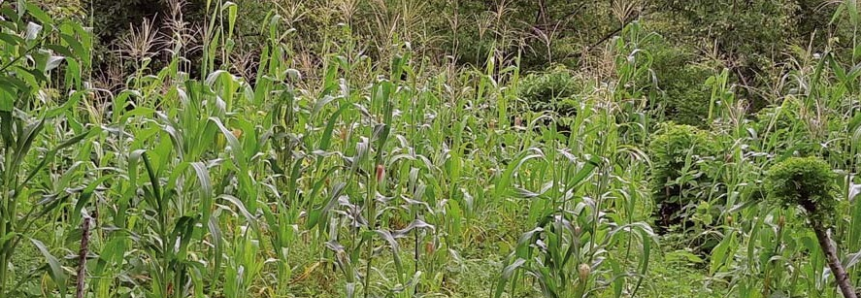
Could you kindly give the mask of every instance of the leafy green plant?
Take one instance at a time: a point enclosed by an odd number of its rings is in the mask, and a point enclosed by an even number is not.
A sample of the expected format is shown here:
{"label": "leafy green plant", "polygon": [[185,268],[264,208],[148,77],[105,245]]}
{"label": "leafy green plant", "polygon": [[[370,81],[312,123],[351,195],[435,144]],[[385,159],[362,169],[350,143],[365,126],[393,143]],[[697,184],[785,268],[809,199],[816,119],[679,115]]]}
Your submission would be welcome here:
{"label": "leafy green plant", "polygon": [[564,68],[558,67],[542,73],[533,73],[526,76],[519,82],[518,96],[531,111],[553,111],[563,115],[573,115],[576,111],[579,104],[576,96],[582,87],[577,78],[573,76],[571,72]]}
{"label": "leafy green plant", "polygon": [[[797,38],[809,39],[809,36],[793,36],[798,31],[785,29],[797,26],[796,14],[796,3],[780,3],[759,0],[743,2],[723,1],[695,1],[683,2],[662,0],[651,2],[654,8],[669,15],[674,15],[677,21],[661,30],[664,35],[671,37],[699,41],[715,45],[713,51],[729,60],[734,67],[733,73],[738,74],[742,84],[753,85],[754,71],[760,71],[770,66],[771,62],[770,57],[776,54],[788,43]],[[811,11],[799,15],[815,14]],[[762,19],[762,15],[768,15],[767,20]],[[817,28],[823,31],[827,28]]]}
{"label": "leafy green plant", "polygon": [[[67,101],[58,106],[41,105],[35,100],[45,93],[52,74],[56,74],[64,60],[70,65],[81,65],[81,60],[86,58],[80,44],[69,34],[84,33],[80,27],[66,23],[58,24],[36,5],[20,2],[16,6],[6,3],[0,4],[4,26],[0,32],[0,90],[0,149],[0,168],[3,172],[0,176],[0,297],[21,296],[20,282],[11,285],[12,277],[19,276],[10,271],[10,266],[23,240],[31,242],[46,259],[48,271],[56,287],[63,293],[66,288],[66,275],[59,260],[52,255],[51,249],[34,236],[35,225],[59,211],[76,193],[73,177],[79,173],[73,168],[67,168],[66,179],[61,179],[57,185],[45,186],[35,182],[55,166],[55,158],[67,149],[98,134],[100,130],[81,127],[66,134],[55,135],[45,128],[55,125],[67,125],[75,120],[66,120],[65,116],[72,114],[71,108],[86,96],[87,90],[70,90]],[[54,44],[47,42],[58,35],[64,40],[66,44]],[[68,70],[70,80],[80,81],[80,74]],[[79,204],[75,211],[79,212],[83,206]],[[64,141],[49,141],[53,137]]]}
{"label": "leafy green plant", "polygon": [[[843,266],[851,282],[861,278],[861,225],[857,170],[861,120],[857,114],[860,71],[850,57],[816,50],[853,42],[812,39],[811,46],[779,48],[767,60],[787,59],[779,71],[760,73],[771,108],[761,113],[738,82],[739,54],[722,34],[716,51],[705,51],[714,40],[693,36],[663,39],[652,30],[654,24],[688,18],[643,9],[655,3],[636,1],[389,1],[194,2],[185,7],[171,1],[170,17],[158,17],[167,27],[134,28],[135,32],[172,33],[158,38],[157,50],[136,52],[135,73],[119,73],[109,88],[97,89],[101,65],[89,63],[93,45],[88,31],[72,22],[43,22],[45,16],[31,6],[5,3],[0,68],[0,99],[6,108],[0,115],[2,183],[0,218],[13,228],[1,241],[24,242],[6,255],[4,297],[69,297],[68,278],[77,275],[76,294],[86,297],[474,297],[675,297],[838,297],[823,251],[803,212],[760,204],[773,162],[792,156],[819,156],[847,175],[830,177],[838,208],[828,208],[828,236],[844,250]],[[853,3],[844,0],[833,20],[842,40],[858,15]],[[577,66],[521,75],[549,61]],[[774,5],[755,1],[734,4],[736,8]],[[678,9],[721,7],[695,2]],[[83,242],[82,215],[92,228]],[[662,123],[666,117],[700,127]],[[458,59],[473,60],[473,68],[458,64]],[[705,17],[728,18],[723,10]],[[750,11],[734,12],[750,21]]]}
{"label": "leafy green plant", "polygon": [[646,46],[646,50],[652,55],[651,69],[654,73],[659,96],[653,99],[652,105],[661,105],[661,110],[665,115],[668,121],[705,128],[709,125],[706,120],[708,112],[709,92],[705,83],[713,71],[706,67],[696,64],[695,56],[692,50],[671,45],[662,39]]}
{"label": "leafy green plant", "polygon": [[834,189],[836,176],[826,162],[814,157],[800,158],[792,157],[771,167],[767,174],[766,187],[770,199],[786,206],[794,207],[799,206],[806,212],[810,227],[815,232],[820,248],[825,255],[829,266],[844,297],[848,298],[857,297],[848,275],[844,268],[838,255],[838,249],[834,246],[828,230],[833,227],[836,219],[834,215],[838,202],[834,196]]}
{"label": "leafy green plant", "polygon": [[702,201],[708,200],[713,195],[716,176],[710,172],[719,148],[710,133],[691,126],[667,123],[654,135],[649,146],[652,161],[651,176],[651,191],[656,208],[655,210],[656,224],[665,230],[671,226],[681,224],[683,229],[689,225],[687,222]]}

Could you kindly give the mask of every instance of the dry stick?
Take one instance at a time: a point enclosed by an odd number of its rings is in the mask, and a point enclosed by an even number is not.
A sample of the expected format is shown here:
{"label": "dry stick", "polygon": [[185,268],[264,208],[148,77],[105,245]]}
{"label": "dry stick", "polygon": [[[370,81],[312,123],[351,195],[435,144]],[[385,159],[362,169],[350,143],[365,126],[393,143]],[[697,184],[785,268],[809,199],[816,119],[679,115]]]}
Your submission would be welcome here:
{"label": "dry stick", "polygon": [[79,254],[79,269],[78,267],[76,286],[77,286],[76,293],[77,298],[84,298],[84,292],[86,269],[86,263],[88,252],[89,232],[91,217],[85,216],[83,220],[82,229],[82,236]]}
{"label": "dry stick", "polygon": [[811,222],[819,244],[826,256],[827,262],[844,297],[847,298],[858,298],[849,280],[848,275],[841,263],[835,247],[832,243],[830,238],[825,228],[816,220],[811,221]]}

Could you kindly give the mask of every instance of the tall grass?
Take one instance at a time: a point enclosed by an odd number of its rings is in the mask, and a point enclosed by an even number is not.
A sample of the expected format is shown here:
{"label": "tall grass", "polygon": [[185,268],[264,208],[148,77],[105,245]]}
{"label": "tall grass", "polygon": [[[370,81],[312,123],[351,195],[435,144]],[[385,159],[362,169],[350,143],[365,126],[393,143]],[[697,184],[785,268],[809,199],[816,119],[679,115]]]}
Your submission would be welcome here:
{"label": "tall grass", "polygon": [[[181,33],[164,40],[171,50],[164,69],[150,69],[147,38],[128,41],[137,50],[135,70],[115,93],[90,84],[92,35],[77,24],[53,21],[36,6],[4,3],[0,52],[0,152],[0,260],[0,297],[65,297],[78,290],[88,297],[658,297],[663,290],[651,282],[655,264],[680,255],[701,267],[708,290],[739,297],[839,297],[822,253],[799,211],[761,204],[763,172],[776,162],[792,155],[820,155],[839,171],[841,190],[832,233],[853,283],[861,281],[856,265],[861,257],[861,207],[857,202],[858,71],[829,53],[797,60],[776,86],[777,104],[752,116],[729,82],[728,72],[719,72],[705,83],[712,89],[707,125],[722,156],[679,156],[686,163],[721,163],[689,175],[713,177],[714,189],[699,194],[686,235],[683,245],[655,232],[650,187],[652,163],[648,146],[664,112],[648,100],[661,91],[650,75],[651,55],[643,48],[655,38],[634,21],[605,47],[602,66],[571,74],[585,86],[570,98],[577,104],[570,115],[529,111],[517,96],[522,83],[518,56],[491,48],[483,68],[459,67],[426,59],[407,41],[422,40],[419,4],[406,0],[401,7],[377,3],[379,36],[370,41],[350,37],[350,2],[342,3],[345,37],[325,34],[320,60],[309,66],[297,49],[289,19],[272,12],[258,30],[266,40],[253,75],[235,73],[237,8],[233,2],[207,1],[207,22],[201,37],[200,77],[191,77],[187,54],[193,40]],[[708,252],[692,251],[689,244],[713,238],[716,245]],[[502,24],[495,24],[501,45],[513,42]],[[87,250],[80,248],[82,229],[90,228]],[[376,47],[374,59],[364,54],[370,44]],[[73,273],[84,283],[71,282]],[[496,13],[505,14],[504,1]]]}

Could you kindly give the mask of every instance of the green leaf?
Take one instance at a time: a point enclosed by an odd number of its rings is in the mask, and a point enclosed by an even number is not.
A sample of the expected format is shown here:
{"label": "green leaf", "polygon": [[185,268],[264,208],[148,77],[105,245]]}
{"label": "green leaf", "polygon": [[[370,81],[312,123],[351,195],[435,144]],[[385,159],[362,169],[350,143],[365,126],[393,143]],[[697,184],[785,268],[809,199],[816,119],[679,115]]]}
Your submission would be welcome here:
{"label": "green leaf", "polygon": [[222,9],[228,9],[228,38],[231,38],[233,35],[237,17],[238,15],[238,5],[229,1],[224,4]]}
{"label": "green leaf", "polygon": [[83,45],[74,37],[67,34],[60,34],[60,36],[63,40],[63,41],[67,43],[72,50],[75,55],[68,55],[78,59],[82,59],[89,56],[89,51],[85,49]]}
{"label": "green leaf", "polygon": [[65,293],[66,285],[66,276],[58,259],[52,255],[47,247],[43,243],[36,239],[30,238],[30,241],[34,244],[44,257],[50,269],[49,274],[51,278],[54,282],[60,289],[60,293]]}
{"label": "green leaf", "polygon": [[192,241],[194,228],[198,218],[195,216],[190,216],[186,215],[181,217],[178,219],[171,236],[171,239],[175,239],[178,243],[172,246],[178,248],[176,252],[176,258],[180,260],[186,260],[188,246]]}
{"label": "green leaf", "polygon": [[49,25],[53,23],[53,21],[50,16],[37,5],[32,3],[26,3],[26,9],[28,13],[44,25]]}
{"label": "green leaf", "polygon": [[651,246],[653,241],[656,242],[657,236],[649,230],[642,227],[639,231],[642,244],[642,249],[640,265],[640,276],[632,293],[630,297],[635,297],[642,283],[647,276],[648,272],[648,266],[650,261],[651,255]]}
{"label": "green leaf", "polygon": [[712,275],[717,272],[718,269],[725,265],[727,259],[728,253],[729,248],[733,241],[734,237],[732,237],[733,233],[731,231],[730,235],[726,236],[713,250],[711,256],[711,261],[709,270],[709,274]]}
{"label": "green leaf", "polygon": [[19,165],[23,164],[26,156],[29,152],[35,139],[39,134],[44,127],[45,120],[44,118],[35,124],[27,126],[24,131],[23,134],[18,136],[18,143],[16,147],[15,154],[11,163],[14,165]]}
{"label": "green leaf", "polygon": [[10,232],[7,234],[2,238],[0,238],[0,247],[4,247],[8,241],[9,241],[20,235],[19,233],[14,232]]}
{"label": "green leaf", "polygon": [[161,188],[161,184],[158,178],[158,173],[156,173],[148,156],[147,152],[144,151],[141,156],[151,184],[151,187],[155,205],[151,207],[156,207],[160,214],[164,214],[167,211],[164,209],[166,202],[163,201],[164,197],[162,195]]}
{"label": "green leaf", "polygon": [[4,47],[10,47],[8,48],[24,45],[26,41],[22,38],[18,36],[6,33],[0,32],[0,41],[1,41],[5,42]]}
{"label": "green leaf", "polygon": [[496,290],[494,296],[496,298],[501,297],[504,292],[506,284],[512,277],[515,271],[526,263],[526,260],[522,259],[516,259],[515,261],[505,267],[501,276],[496,286]]}
{"label": "green leaf", "polygon": [[90,200],[97,187],[101,185],[103,182],[115,179],[115,175],[105,175],[100,177],[94,181],[90,182],[87,186],[82,192],[75,206],[74,212],[71,214],[79,214],[84,207]]}
{"label": "green leaf", "polygon": [[513,177],[515,171],[527,161],[531,159],[538,158],[544,158],[543,154],[539,153],[534,153],[530,154],[528,150],[520,154],[520,155],[516,161],[509,164],[506,170],[502,175],[497,181],[495,188],[495,196],[500,199],[504,193],[505,194],[507,190],[511,185],[510,181]]}
{"label": "green leaf", "polygon": [[44,48],[52,50],[54,52],[67,57],[74,57],[74,55],[68,48],[61,46],[53,44],[48,44],[50,45],[45,45]]}
{"label": "green leaf", "polygon": [[40,160],[40,163],[33,167],[28,175],[18,187],[16,193],[20,191],[24,186],[28,184],[31,179],[35,177],[38,173],[40,171],[46,166],[48,162],[51,162],[59,151],[74,145],[83,140],[94,136],[101,132],[101,128],[94,128],[94,129],[87,131],[72,138],[62,143],[46,153]]}
{"label": "green leaf", "polygon": [[242,201],[235,197],[227,194],[223,194],[219,196],[218,195],[218,199],[222,199],[230,203],[239,209],[240,213],[244,216],[247,222],[252,224],[256,223],[256,218],[248,211],[246,207]]}
{"label": "green leaf", "polygon": [[334,186],[331,192],[330,198],[325,205],[309,212],[308,219],[306,223],[306,228],[309,229],[317,225],[321,222],[321,218],[329,212],[336,204],[341,194],[346,186],[346,183],[340,182]]}
{"label": "green leaf", "polygon": [[216,125],[221,131],[227,141],[228,145],[230,146],[233,151],[234,160],[240,168],[246,168],[246,164],[245,157],[242,152],[243,147],[241,145],[238,139],[234,136],[232,132],[226,128],[219,118],[211,117],[210,116],[209,120],[216,124]]}
{"label": "green leaf", "polygon": [[332,134],[335,124],[340,117],[340,116],[350,105],[343,105],[330,117],[318,146],[318,149],[325,152],[329,147]]}
{"label": "green leaf", "polygon": [[[208,213],[208,208],[210,208],[212,199],[213,191],[208,169],[207,169],[205,164],[201,162],[195,162],[190,164],[195,172],[197,177],[200,184],[200,193],[202,197],[201,204],[200,208],[207,208],[202,212]],[[208,220],[208,217],[204,218]]]}

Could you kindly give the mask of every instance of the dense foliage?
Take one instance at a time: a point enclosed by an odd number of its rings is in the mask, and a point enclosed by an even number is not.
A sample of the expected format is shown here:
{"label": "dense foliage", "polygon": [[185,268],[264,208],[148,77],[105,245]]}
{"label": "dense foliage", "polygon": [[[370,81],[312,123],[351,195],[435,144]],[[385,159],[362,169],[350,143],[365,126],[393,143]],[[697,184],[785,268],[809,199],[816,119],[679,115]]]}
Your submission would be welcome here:
{"label": "dense foliage", "polygon": [[651,179],[652,196],[656,206],[655,215],[659,226],[665,229],[684,222],[683,220],[689,218],[702,199],[710,197],[714,191],[719,191],[720,181],[716,180],[718,176],[712,173],[717,161],[715,160],[720,150],[711,133],[691,126],[668,123],[655,133],[649,146],[649,153],[652,160]]}
{"label": "dense foliage", "polygon": [[482,0],[284,0],[242,1],[122,0],[116,1],[38,0],[0,2],[0,297],[132,298],[369,297],[821,297],[852,297],[861,275],[861,208],[858,166],[861,161],[861,80],[858,1]]}
{"label": "dense foliage", "polygon": [[544,73],[534,73],[524,77],[519,88],[518,94],[519,98],[525,102],[532,111],[554,111],[564,115],[570,116],[574,114],[578,105],[577,99],[575,96],[581,93],[582,83],[577,81],[570,71],[563,68],[557,68]]}
{"label": "dense foliage", "polygon": [[775,165],[768,170],[766,188],[771,198],[785,206],[793,207],[800,206],[812,216],[819,217],[819,220],[828,222],[832,221],[838,204],[834,197],[835,175],[828,164],[820,159],[813,157],[800,158],[793,157]]}
{"label": "dense foliage", "polygon": [[856,291],[845,268],[838,254],[838,249],[833,242],[828,230],[833,227],[838,203],[834,196],[834,181],[836,177],[827,162],[815,157],[800,158],[793,157],[779,163],[772,167],[767,174],[766,188],[771,198],[786,206],[799,206],[804,209],[809,220],[809,226],[813,229],[829,268],[834,276],[842,295],[846,298],[853,298],[857,297]]}

